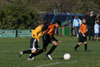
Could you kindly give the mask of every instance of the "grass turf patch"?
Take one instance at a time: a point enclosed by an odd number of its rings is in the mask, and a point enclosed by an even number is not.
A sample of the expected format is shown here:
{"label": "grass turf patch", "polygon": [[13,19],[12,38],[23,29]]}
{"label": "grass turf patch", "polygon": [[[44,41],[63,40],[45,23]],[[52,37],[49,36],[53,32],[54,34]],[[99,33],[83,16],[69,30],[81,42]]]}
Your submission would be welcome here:
{"label": "grass turf patch", "polygon": [[[32,38],[10,38],[12,39],[8,38],[1,38],[0,41],[0,67],[52,67],[50,66],[55,67],[100,67],[100,52],[99,54],[100,50],[99,48],[100,46],[100,42],[94,41],[89,41],[88,44],[88,48],[89,52],[84,52],[84,45],[82,45],[79,47],[77,52],[74,51],[74,47],[77,43],[77,38],[75,37],[68,37],[62,36],[64,37],[58,36],[57,35],[57,39],[63,40],[62,41],[62,43],[60,43],[56,50],[52,53],[52,57],[55,59],[51,61],[47,59],[47,57],[45,56],[47,52],[50,48],[52,45],[53,44],[49,44],[48,49],[46,52],[34,58],[36,59],[32,61],[28,61],[27,59],[29,55],[23,55],[20,59],[18,56],[19,51],[23,49],[27,50],[28,48],[29,50],[30,39]],[[71,55],[71,60],[67,61],[66,62],[63,58],[63,55],[66,53],[70,53]],[[42,47],[42,43],[41,41],[39,45],[40,47],[41,49]]]}

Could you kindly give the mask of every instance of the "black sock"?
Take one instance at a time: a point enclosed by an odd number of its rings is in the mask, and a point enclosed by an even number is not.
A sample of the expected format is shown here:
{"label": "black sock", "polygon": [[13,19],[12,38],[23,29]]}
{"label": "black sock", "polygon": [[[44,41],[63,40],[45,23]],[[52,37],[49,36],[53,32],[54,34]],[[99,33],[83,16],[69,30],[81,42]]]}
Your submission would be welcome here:
{"label": "black sock", "polygon": [[47,55],[51,54],[53,52],[57,46],[53,45],[49,51],[48,51]]}
{"label": "black sock", "polygon": [[23,54],[27,54],[31,53],[31,50],[27,50],[23,51]]}
{"label": "black sock", "polygon": [[41,50],[40,50],[33,56],[36,56],[44,52],[42,48]]}
{"label": "black sock", "polygon": [[87,44],[84,44],[85,51],[87,51]]}
{"label": "black sock", "polygon": [[79,46],[78,43],[74,48],[76,51]]}
{"label": "black sock", "polygon": [[36,54],[37,53],[30,53],[32,54],[28,57],[32,59]]}

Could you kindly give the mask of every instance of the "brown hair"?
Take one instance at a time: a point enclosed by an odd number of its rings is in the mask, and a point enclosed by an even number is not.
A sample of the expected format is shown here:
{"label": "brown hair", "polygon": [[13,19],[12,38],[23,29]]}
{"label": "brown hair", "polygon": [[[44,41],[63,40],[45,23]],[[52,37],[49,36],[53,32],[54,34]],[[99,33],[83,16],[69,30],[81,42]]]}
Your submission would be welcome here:
{"label": "brown hair", "polygon": [[96,20],[96,23],[99,24],[99,20]]}
{"label": "brown hair", "polygon": [[45,24],[47,22],[43,20],[41,20],[37,23],[40,24]]}

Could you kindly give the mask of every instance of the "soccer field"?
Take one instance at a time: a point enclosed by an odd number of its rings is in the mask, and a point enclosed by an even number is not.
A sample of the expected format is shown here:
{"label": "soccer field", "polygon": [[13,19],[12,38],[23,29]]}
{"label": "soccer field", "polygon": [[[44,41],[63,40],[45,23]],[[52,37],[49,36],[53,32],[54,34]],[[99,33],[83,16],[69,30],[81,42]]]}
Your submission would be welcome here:
{"label": "soccer field", "polygon": [[[29,55],[23,55],[20,59],[18,56],[19,51],[23,49],[25,49],[25,50],[29,48],[29,43],[31,38],[10,38],[12,39],[8,38],[2,39],[1,37],[0,42],[0,67],[100,67],[100,42],[94,41],[89,41],[88,44],[88,48],[89,52],[84,52],[84,45],[81,45],[78,50],[78,52],[75,52],[73,49],[74,47],[77,43],[77,38],[75,37],[68,37],[62,36],[64,37],[58,36],[60,37],[56,37],[61,40],[62,40],[62,43],[60,43],[56,50],[53,52],[52,57],[55,59],[51,61],[47,59],[46,55],[45,57],[46,52],[34,58],[36,59],[32,61],[28,61],[27,59]],[[70,53],[71,55],[71,60],[67,61],[63,59],[63,55],[66,53]],[[40,45],[42,45],[42,41],[39,45],[41,46],[39,47],[43,47]],[[48,49],[50,49],[51,45],[50,43]]]}

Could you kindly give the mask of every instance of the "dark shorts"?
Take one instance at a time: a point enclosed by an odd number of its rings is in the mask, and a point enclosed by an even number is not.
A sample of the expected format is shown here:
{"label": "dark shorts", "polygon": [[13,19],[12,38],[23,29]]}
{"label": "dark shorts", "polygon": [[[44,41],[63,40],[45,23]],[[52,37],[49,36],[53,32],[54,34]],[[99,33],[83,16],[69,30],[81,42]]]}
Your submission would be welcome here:
{"label": "dark shorts", "polygon": [[39,49],[38,42],[36,38],[32,38],[30,41],[30,49],[33,50],[38,50]]}
{"label": "dark shorts", "polygon": [[99,36],[99,33],[95,33],[95,36]]}
{"label": "dark shorts", "polygon": [[43,41],[43,48],[47,48],[48,44],[51,43],[53,42],[51,41],[56,41],[57,43],[58,40],[51,36],[47,35],[43,35],[42,37]]}
{"label": "dark shorts", "polygon": [[[85,37],[81,34],[83,33],[79,33],[78,43],[79,42],[87,42],[87,36]],[[86,34],[85,33],[85,35],[86,35]]]}

